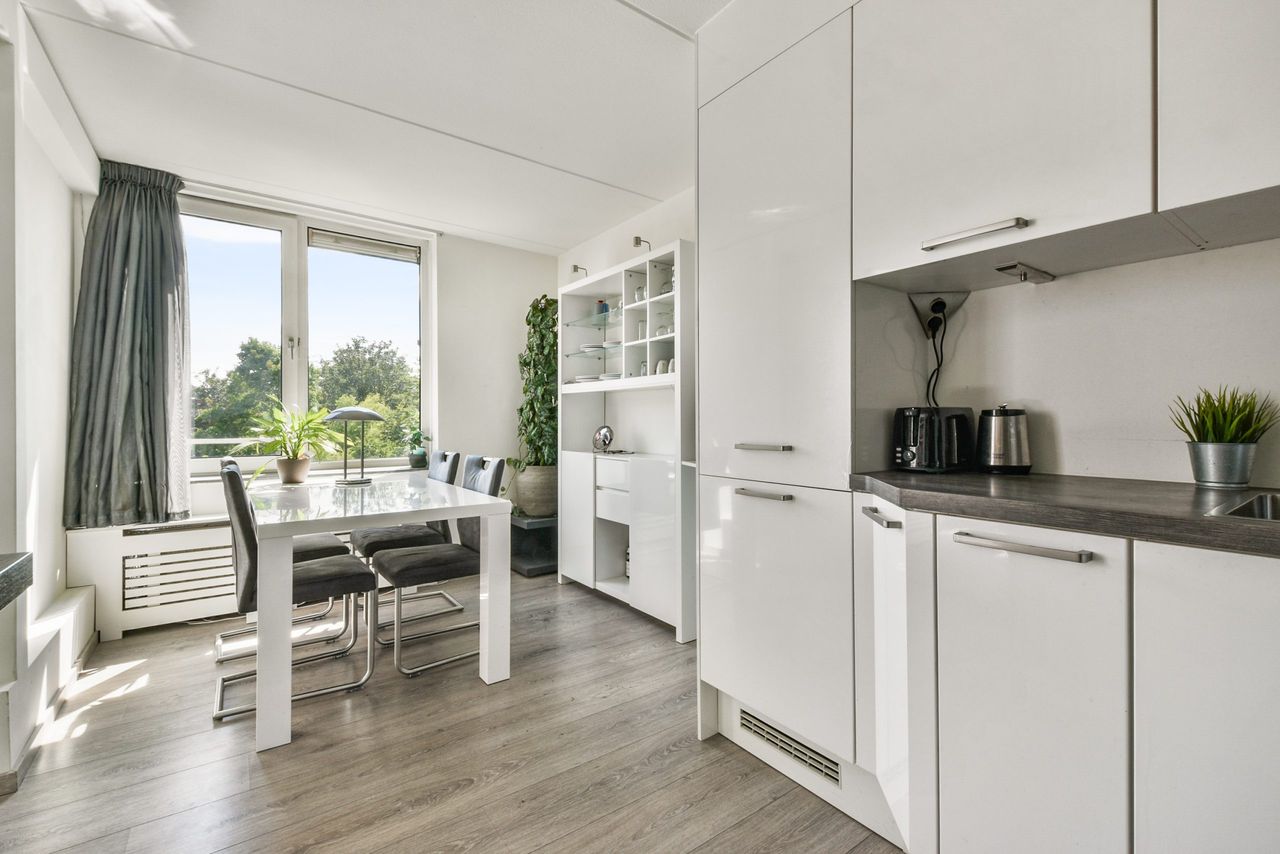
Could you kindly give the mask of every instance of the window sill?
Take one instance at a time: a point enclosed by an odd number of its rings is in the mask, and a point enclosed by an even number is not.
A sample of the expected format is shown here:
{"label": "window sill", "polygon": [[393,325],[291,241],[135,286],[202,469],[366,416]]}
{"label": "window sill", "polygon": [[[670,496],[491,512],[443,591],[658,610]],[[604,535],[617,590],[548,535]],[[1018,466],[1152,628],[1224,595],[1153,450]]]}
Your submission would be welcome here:
{"label": "window sill", "polygon": [[[366,463],[365,468],[365,473],[371,475],[382,473],[408,471],[412,469],[407,462],[391,461],[385,464],[373,465]],[[342,477],[342,471],[341,466],[334,468],[311,469],[308,475],[307,481],[335,479]],[[215,483],[220,481],[220,475],[216,473],[192,474],[189,479],[191,484],[204,483]],[[274,467],[270,466],[254,479],[258,483],[271,483],[280,481]],[[358,464],[354,469],[348,469],[358,474],[359,470]],[[246,472],[247,476],[252,476],[252,472]]]}

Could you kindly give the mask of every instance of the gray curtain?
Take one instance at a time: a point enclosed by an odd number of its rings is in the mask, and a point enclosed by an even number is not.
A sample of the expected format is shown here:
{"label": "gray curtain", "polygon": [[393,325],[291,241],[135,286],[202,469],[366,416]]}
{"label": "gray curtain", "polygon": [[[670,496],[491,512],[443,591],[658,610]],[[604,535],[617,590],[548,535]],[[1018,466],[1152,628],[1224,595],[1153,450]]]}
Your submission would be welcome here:
{"label": "gray curtain", "polygon": [[94,527],[185,518],[189,514],[188,477],[189,331],[185,253],[176,196],[184,183],[174,174],[103,160],[100,191],[88,223],[72,348],[69,438],[64,499],[64,520],[66,527]]}

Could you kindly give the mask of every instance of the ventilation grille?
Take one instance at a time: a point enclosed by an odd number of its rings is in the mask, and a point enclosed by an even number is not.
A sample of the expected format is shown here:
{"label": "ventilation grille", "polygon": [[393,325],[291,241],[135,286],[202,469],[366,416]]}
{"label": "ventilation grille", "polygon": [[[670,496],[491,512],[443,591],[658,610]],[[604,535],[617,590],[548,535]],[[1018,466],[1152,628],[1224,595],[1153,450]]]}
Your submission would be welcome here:
{"label": "ventilation grille", "polygon": [[811,748],[744,710],[740,710],[740,726],[759,737],[815,772],[838,785],[840,784],[840,767],[838,762]]}
{"label": "ventilation grille", "polygon": [[152,607],[178,604],[235,594],[235,581],[230,544],[186,549],[166,550],[122,556],[122,589],[123,609],[127,611]]}

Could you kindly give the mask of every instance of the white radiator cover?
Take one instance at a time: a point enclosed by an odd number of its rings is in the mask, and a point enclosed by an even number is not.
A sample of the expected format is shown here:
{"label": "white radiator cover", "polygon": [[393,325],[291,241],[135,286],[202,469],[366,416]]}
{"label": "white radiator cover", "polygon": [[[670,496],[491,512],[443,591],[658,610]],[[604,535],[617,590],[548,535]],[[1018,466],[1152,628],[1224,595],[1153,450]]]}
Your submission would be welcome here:
{"label": "white radiator cover", "polygon": [[170,523],[136,525],[67,531],[68,586],[92,585],[95,590],[96,620],[101,642],[119,639],[123,631],[234,613],[236,608],[230,532],[226,519],[213,517]]}

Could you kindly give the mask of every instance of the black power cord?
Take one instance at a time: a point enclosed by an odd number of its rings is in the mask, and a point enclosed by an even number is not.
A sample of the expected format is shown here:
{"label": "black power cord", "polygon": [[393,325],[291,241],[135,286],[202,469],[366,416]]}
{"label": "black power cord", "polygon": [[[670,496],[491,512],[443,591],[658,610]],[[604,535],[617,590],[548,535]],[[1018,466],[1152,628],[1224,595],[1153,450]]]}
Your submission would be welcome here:
{"label": "black power cord", "polygon": [[937,392],[940,375],[945,359],[944,347],[947,328],[947,317],[944,304],[943,308],[932,316],[928,323],[930,334],[931,345],[935,359],[935,367],[928,376],[926,383],[926,403],[934,408],[939,407]]}

